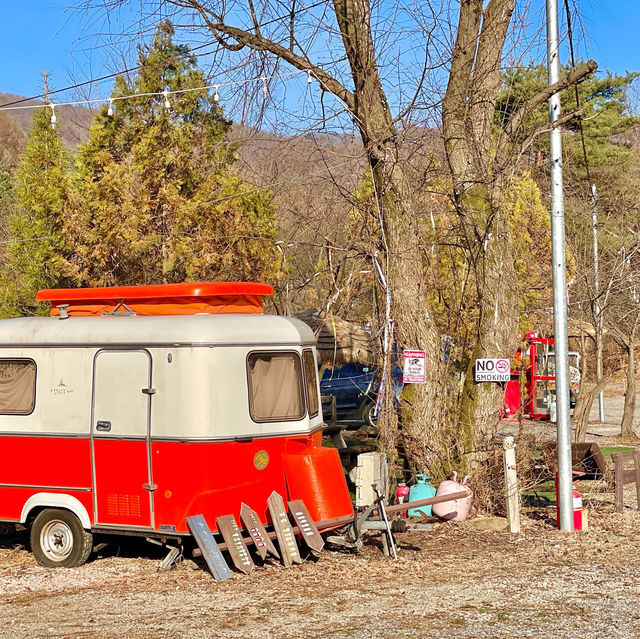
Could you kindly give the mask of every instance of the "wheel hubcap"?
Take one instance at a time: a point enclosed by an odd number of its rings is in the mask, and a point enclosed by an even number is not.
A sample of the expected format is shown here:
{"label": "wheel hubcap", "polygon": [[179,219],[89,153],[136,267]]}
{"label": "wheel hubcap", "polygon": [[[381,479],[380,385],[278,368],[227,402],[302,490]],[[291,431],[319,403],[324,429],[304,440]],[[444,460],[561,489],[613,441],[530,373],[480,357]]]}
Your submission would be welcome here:
{"label": "wheel hubcap", "polygon": [[42,530],[40,536],[41,547],[44,553],[50,560],[60,562],[69,556],[73,548],[73,536],[70,527],[64,522],[60,520],[52,520],[45,525]]}

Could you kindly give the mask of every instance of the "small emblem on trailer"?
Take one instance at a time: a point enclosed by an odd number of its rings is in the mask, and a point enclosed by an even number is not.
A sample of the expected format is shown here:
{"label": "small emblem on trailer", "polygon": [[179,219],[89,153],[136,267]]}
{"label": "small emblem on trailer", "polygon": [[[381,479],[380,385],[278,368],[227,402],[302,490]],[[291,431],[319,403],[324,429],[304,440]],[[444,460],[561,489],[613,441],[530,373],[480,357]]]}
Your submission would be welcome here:
{"label": "small emblem on trailer", "polygon": [[51,388],[50,391],[53,394],[58,396],[63,395],[67,395],[73,393],[73,389],[68,387],[64,382],[62,378],[60,378],[59,384]]}
{"label": "small emblem on trailer", "polygon": [[255,468],[259,470],[263,470],[268,465],[269,461],[269,456],[266,450],[260,450],[255,454],[254,459],[254,464]]}

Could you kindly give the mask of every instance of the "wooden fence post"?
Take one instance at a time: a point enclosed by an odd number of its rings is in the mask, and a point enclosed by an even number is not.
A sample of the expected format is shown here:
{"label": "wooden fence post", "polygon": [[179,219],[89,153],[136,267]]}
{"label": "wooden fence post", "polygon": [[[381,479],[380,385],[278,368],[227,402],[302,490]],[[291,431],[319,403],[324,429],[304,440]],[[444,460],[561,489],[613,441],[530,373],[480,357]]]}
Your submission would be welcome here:
{"label": "wooden fence post", "polygon": [[633,452],[634,468],[636,488],[637,502],[637,507],[640,511],[640,449],[636,448]]}
{"label": "wooden fence post", "polygon": [[516,470],[515,443],[513,437],[505,437],[503,441],[503,450],[506,498],[507,515],[510,532],[515,533],[520,532],[519,496]]}
{"label": "wooden fence post", "polygon": [[624,506],[623,496],[624,486],[624,458],[619,454],[614,454],[612,457],[614,461],[614,480],[615,502],[615,512],[623,512]]}

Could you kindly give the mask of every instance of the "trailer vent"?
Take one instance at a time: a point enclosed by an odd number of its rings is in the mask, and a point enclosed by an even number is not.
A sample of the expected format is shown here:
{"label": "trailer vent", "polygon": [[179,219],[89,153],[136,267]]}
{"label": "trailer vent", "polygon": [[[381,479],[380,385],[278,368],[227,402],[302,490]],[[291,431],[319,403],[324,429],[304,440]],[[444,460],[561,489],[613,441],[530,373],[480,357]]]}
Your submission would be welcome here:
{"label": "trailer vent", "polygon": [[125,495],[111,494],[107,496],[107,510],[109,515],[121,517],[141,517],[140,502],[140,497],[137,495]]}

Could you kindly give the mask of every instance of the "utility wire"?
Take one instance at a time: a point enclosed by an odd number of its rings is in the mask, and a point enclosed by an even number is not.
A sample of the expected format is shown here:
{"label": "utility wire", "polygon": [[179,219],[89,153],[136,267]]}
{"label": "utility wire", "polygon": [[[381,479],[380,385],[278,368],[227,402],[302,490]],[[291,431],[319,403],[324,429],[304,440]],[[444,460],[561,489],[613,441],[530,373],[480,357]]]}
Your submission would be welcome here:
{"label": "utility wire", "polygon": [[11,106],[4,105],[0,106],[0,111],[4,111],[19,110],[55,108],[64,106],[89,105],[98,103],[103,104],[107,103],[113,106],[118,101],[144,97],[152,97],[163,96],[166,100],[170,96],[213,89],[217,92],[214,97],[215,102],[219,100],[218,90],[225,87],[242,85],[254,82],[262,82],[263,84],[268,80],[292,77],[296,75],[303,74],[308,77],[313,77],[310,72],[297,70],[293,71],[269,76],[259,76],[252,78],[237,81],[233,81],[183,89],[168,91],[136,93],[106,98],[98,98],[64,102],[43,104],[43,103],[23,105]]}
{"label": "utility wire", "polygon": [[[94,83],[98,83],[118,76],[127,73],[140,69],[142,65],[139,65],[134,67],[126,68],[116,72],[82,82],[66,87],[60,89],[54,90],[34,96],[18,100],[0,105],[0,108],[17,105],[25,102],[44,98],[59,93],[86,86]],[[179,58],[180,59],[190,56],[192,52],[203,48],[210,45],[212,43],[207,43],[190,49],[190,52]]]}
{"label": "utility wire", "polygon": [[[142,65],[126,68],[119,71],[62,88],[26,98],[7,103],[1,104],[0,108],[20,104],[29,101],[44,98],[59,93],[83,87],[91,84],[100,82],[111,79],[123,74],[132,72],[140,69]],[[259,25],[260,28],[267,26],[281,20],[288,19],[302,12],[308,11],[321,5],[325,4],[325,0],[321,0],[308,6],[299,8],[289,12],[286,16],[278,16]],[[182,59],[191,56],[194,52],[213,44],[209,42],[189,49],[189,52],[178,59]],[[219,47],[209,53],[216,53],[223,48]]]}
{"label": "utility wire", "polygon": [[[567,30],[569,47],[572,69],[575,69],[575,61],[573,41],[573,35],[569,0],[564,0],[567,24]],[[583,126],[583,116],[578,116],[578,122],[585,165],[587,181],[590,187],[592,183],[591,179],[590,170]],[[577,82],[574,87],[576,107],[578,111],[580,108],[580,100]]]}

